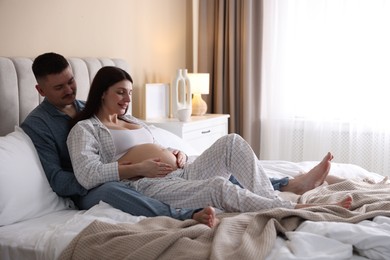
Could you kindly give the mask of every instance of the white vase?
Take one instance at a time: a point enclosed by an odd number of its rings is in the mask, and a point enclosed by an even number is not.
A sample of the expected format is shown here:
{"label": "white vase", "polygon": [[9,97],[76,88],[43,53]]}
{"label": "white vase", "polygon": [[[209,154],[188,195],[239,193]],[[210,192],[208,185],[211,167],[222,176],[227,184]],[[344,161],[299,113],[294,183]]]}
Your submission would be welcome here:
{"label": "white vase", "polygon": [[177,112],[178,110],[183,109],[190,109],[192,108],[191,97],[191,90],[190,83],[189,79],[187,75],[187,69],[178,69],[174,78],[171,85],[170,97],[171,103],[170,101],[171,106],[170,113],[170,117],[178,117]]}
{"label": "white vase", "polygon": [[185,83],[185,87],[184,91],[185,95],[185,109],[189,109],[192,113],[192,98],[191,85],[190,80],[188,76],[188,70],[186,69],[182,69],[182,75],[184,79]]}

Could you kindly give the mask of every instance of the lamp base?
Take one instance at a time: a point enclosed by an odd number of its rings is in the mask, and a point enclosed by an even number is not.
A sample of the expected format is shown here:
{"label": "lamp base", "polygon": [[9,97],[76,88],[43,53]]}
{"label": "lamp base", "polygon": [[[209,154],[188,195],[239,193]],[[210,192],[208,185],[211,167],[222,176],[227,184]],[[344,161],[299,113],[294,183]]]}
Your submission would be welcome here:
{"label": "lamp base", "polygon": [[207,103],[202,99],[201,94],[193,94],[192,105],[192,115],[199,116],[200,116],[204,115],[207,111]]}

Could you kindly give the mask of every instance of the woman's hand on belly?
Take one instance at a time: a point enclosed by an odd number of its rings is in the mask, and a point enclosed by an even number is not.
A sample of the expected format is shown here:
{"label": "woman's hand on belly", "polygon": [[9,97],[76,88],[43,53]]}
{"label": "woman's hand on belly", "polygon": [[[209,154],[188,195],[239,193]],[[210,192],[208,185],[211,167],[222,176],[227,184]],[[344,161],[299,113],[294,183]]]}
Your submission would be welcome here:
{"label": "woman's hand on belly", "polygon": [[153,159],[148,159],[143,161],[139,163],[139,169],[140,175],[145,177],[152,178],[159,178],[164,177],[168,174],[174,170],[170,164],[163,162],[162,162],[160,158],[151,158]]}
{"label": "woman's hand on belly", "polygon": [[[144,177],[151,178],[160,178],[164,177],[168,174],[174,170],[171,165],[166,163],[162,162],[160,158],[151,158],[153,159],[148,159],[138,163],[133,164],[129,162],[118,161],[119,169],[120,179],[124,179],[137,180]],[[131,168],[131,172],[129,172],[123,168],[120,168],[123,167],[130,166]],[[120,173],[125,171],[124,176]]]}
{"label": "woman's hand on belly", "polygon": [[118,168],[120,181],[121,180],[125,179],[130,180],[137,180],[145,177],[150,178],[162,178],[176,169],[174,169],[170,166],[172,165],[162,162],[160,158],[154,158],[152,159],[148,159],[144,161],[137,163],[133,164],[130,162],[122,162],[118,161]]}
{"label": "woman's hand on belly", "polygon": [[[158,177],[164,177],[169,173],[177,169],[177,159],[175,155],[170,151],[156,144],[143,144],[134,147],[128,150],[126,154],[121,157],[118,161],[119,165],[132,165],[133,171],[137,173],[137,177],[147,177],[151,178]],[[136,177],[132,173],[132,178]]]}
{"label": "woman's hand on belly", "polygon": [[178,168],[183,168],[188,159],[187,155],[183,152],[178,150],[174,150],[172,153],[174,154],[177,159],[177,164]]}

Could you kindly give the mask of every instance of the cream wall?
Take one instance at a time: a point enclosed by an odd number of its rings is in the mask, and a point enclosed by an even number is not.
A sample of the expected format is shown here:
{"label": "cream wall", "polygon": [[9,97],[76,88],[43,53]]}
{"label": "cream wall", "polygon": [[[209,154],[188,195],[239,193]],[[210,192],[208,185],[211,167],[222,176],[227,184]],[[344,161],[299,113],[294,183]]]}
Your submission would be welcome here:
{"label": "cream wall", "polygon": [[14,57],[19,56],[34,57],[44,52],[52,51],[61,53],[65,56],[124,58],[130,63],[130,70],[134,80],[134,91],[133,114],[143,118],[143,87],[145,83],[162,82],[169,83],[174,75],[177,68],[190,68],[191,62],[191,0],[47,0],[0,0],[0,56]]}

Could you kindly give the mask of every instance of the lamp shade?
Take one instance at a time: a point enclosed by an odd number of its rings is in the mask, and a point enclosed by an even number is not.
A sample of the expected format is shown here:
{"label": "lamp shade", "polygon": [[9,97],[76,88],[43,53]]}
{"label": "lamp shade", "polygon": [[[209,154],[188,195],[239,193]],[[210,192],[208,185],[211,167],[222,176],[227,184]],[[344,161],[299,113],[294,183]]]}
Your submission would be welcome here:
{"label": "lamp shade", "polygon": [[209,85],[210,77],[209,73],[188,73],[188,77],[190,82],[191,90],[192,93],[195,94],[209,94]]}

